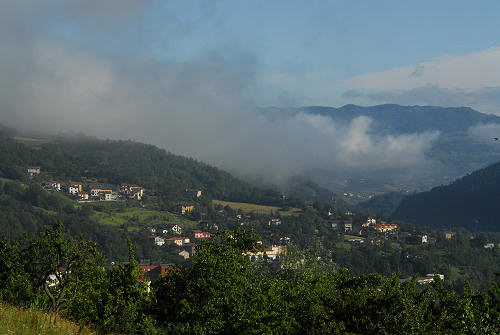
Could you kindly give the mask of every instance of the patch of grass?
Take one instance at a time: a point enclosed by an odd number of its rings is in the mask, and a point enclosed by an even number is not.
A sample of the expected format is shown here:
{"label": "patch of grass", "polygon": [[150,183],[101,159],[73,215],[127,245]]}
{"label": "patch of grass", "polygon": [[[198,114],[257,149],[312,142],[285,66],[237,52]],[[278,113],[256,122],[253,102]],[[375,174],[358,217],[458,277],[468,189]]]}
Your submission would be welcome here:
{"label": "patch of grass", "polygon": [[401,244],[397,242],[392,242],[391,245],[391,247],[395,249],[399,249],[401,246]]}
{"label": "patch of grass", "polygon": [[342,248],[347,250],[351,250],[351,248],[352,248],[350,244],[345,242],[338,242],[337,244],[336,242],[336,246],[339,248]]}
{"label": "patch of grass", "polygon": [[29,146],[39,146],[46,143],[51,142],[47,139],[35,138],[26,137],[22,136],[14,136],[14,140]]}
{"label": "patch of grass", "polygon": [[0,334],[6,334],[29,335],[35,334],[44,335],[55,335],[78,334],[86,335],[95,334],[95,332],[86,327],[78,325],[62,318],[58,318],[56,324],[50,323],[48,314],[36,309],[25,309],[19,308],[6,304],[0,302]]}
{"label": "patch of grass", "polygon": [[365,238],[363,237],[358,236],[354,235],[349,235],[345,234],[344,236],[344,240],[349,239],[361,240],[365,240]]}
{"label": "patch of grass", "polygon": [[259,205],[248,203],[233,202],[217,200],[213,200],[214,205],[228,206],[235,210],[240,210],[245,213],[254,212],[258,214],[265,214],[269,215],[271,212],[275,214],[279,213],[280,215],[285,216],[296,215],[302,212],[299,208],[293,208],[288,211],[284,211],[280,210],[280,207],[276,206],[271,206]]}
{"label": "patch of grass", "polygon": [[165,211],[152,210],[136,207],[116,208],[108,206],[101,211],[94,211],[94,217],[99,223],[115,226],[122,226],[127,224],[130,230],[136,230],[148,226],[156,226],[160,224],[177,224],[183,228],[193,228],[197,226],[197,223],[182,216]]}

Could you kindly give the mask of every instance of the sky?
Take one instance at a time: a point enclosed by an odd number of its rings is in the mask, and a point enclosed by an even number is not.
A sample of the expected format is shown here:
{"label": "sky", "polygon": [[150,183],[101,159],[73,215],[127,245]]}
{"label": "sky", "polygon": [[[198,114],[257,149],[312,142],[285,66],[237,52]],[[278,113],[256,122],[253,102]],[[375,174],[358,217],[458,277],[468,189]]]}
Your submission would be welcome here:
{"label": "sky", "polygon": [[410,105],[469,106],[485,113],[500,114],[500,3],[496,1],[354,1],[236,0],[216,1],[57,0],[35,1],[0,0],[0,123],[49,132],[80,132],[105,138],[137,140],[155,144],[176,153],[196,158],[244,174],[260,171],[276,176],[292,174],[307,167],[358,166],[370,159],[374,167],[383,167],[389,161],[404,168],[426,162],[426,154],[440,134],[430,133],[381,136],[370,132],[371,119],[360,118],[343,128],[324,118],[300,115],[282,122],[267,119],[255,112],[255,107],[341,106],[347,104],[372,105],[386,103]]}

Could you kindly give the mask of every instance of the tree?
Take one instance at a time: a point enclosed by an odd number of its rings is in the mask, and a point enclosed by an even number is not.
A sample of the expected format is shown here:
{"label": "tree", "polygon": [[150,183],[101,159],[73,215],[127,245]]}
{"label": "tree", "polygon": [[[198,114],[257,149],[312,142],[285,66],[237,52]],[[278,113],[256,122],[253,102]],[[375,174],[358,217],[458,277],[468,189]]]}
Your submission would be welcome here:
{"label": "tree", "polygon": [[19,245],[17,242],[11,243],[4,239],[0,239],[0,298],[8,303],[28,306],[34,301],[35,295],[35,291],[27,273],[25,272],[21,256]]}
{"label": "tree", "polygon": [[90,241],[85,241],[79,238],[65,238],[65,234],[62,221],[54,224],[51,228],[41,233],[39,237],[31,240],[24,256],[26,266],[29,270],[33,283],[38,287],[42,287],[50,302],[51,319],[53,319],[55,324],[57,315],[63,306],[75,298],[84,273],[89,265],[98,263],[98,255],[96,244]]}
{"label": "tree", "polygon": [[281,289],[279,283],[259,277],[250,269],[250,260],[243,254],[260,249],[259,238],[253,230],[219,231],[213,239],[203,242],[196,250],[196,255],[191,268],[174,267],[160,280],[155,289],[156,301],[155,311],[158,320],[164,328],[173,333],[188,334],[265,334],[274,332],[285,333],[294,325],[280,296]]}
{"label": "tree", "polygon": [[125,264],[116,264],[111,267],[107,274],[107,281],[100,309],[100,319],[97,324],[104,333],[145,334],[157,334],[155,323],[149,314],[148,309],[151,302],[150,295],[148,294],[146,285],[142,279],[142,270],[136,265],[134,247],[130,239],[128,239],[129,255],[129,262]]}

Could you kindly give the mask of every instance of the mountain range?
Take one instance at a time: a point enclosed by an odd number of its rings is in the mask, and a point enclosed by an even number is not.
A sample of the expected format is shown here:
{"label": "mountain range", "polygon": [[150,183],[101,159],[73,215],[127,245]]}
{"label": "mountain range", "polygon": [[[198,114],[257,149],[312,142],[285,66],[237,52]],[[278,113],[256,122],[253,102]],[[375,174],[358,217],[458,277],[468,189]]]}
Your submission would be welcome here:
{"label": "mountain range", "polygon": [[[265,116],[272,119],[289,119],[301,114],[327,117],[340,127],[348,127],[350,122],[360,117],[369,117],[372,121],[369,131],[382,136],[394,136],[408,134],[421,134],[429,132],[438,132],[439,136],[425,156],[431,164],[418,172],[388,167],[374,169],[367,161],[366,168],[344,168],[337,166],[306,169],[302,174],[320,185],[338,194],[347,195],[346,199],[352,202],[363,201],[376,194],[397,191],[415,191],[427,190],[435,186],[451,182],[466,174],[500,160],[500,146],[485,132],[478,134],[473,131],[476,127],[493,126],[492,131],[500,124],[500,117],[481,113],[468,107],[406,106],[390,104],[367,107],[348,105],[339,108],[314,106],[295,108],[267,108],[260,111]],[[354,196],[348,197],[352,192]]]}

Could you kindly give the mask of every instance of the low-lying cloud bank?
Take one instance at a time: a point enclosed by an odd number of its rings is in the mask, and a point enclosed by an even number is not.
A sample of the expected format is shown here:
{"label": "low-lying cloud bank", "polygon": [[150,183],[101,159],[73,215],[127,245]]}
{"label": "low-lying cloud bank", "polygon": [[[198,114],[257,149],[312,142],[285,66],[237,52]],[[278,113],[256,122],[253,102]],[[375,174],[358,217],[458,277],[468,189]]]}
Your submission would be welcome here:
{"label": "low-lying cloud bank", "polygon": [[[254,55],[236,51],[207,51],[186,61],[175,61],[136,53],[126,54],[121,42],[117,42],[117,50],[110,50],[101,46],[85,47],[68,39],[50,33],[45,22],[37,22],[37,18],[28,11],[22,11],[17,2],[5,2],[0,7],[0,40],[2,47],[0,54],[0,122],[15,126],[49,132],[82,132],[89,135],[118,139],[133,139],[155,144],[178,154],[194,157],[241,174],[262,174],[271,179],[284,178],[309,168],[394,168],[417,169],[427,164],[426,153],[438,137],[439,133],[410,134],[395,136],[377,135],[370,118],[360,117],[345,125],[336,124],[329,118],[315,115],[299,114],[289,118],[269,118],[254,109],[254,103],[250,98],[258,60]],[[78,12],[70,11],[78,24],[68,34],[84,30],[76,41],[97,33],[91,29],[101,30],[108,34],[118,32],[121,23],[107,24],[101,13],[97,28],[90,26],[88,13],[99,8],[97,3],[89,2],[81,17]],[[130,24],[130,11],[137,11],[137,4],[127,2],[127,6],[116,10],[124,24]],[[55,15],[65,16],[61,2],[53,1],[53,8],[59,8]],[[34,26],[19,31],[22,20],[27,20]],[[55,29],[70,29],[62,21]],[[16,20],[8,19],[13,12],[21,15]],[[39,7],[39,13],[51,10]]]}

